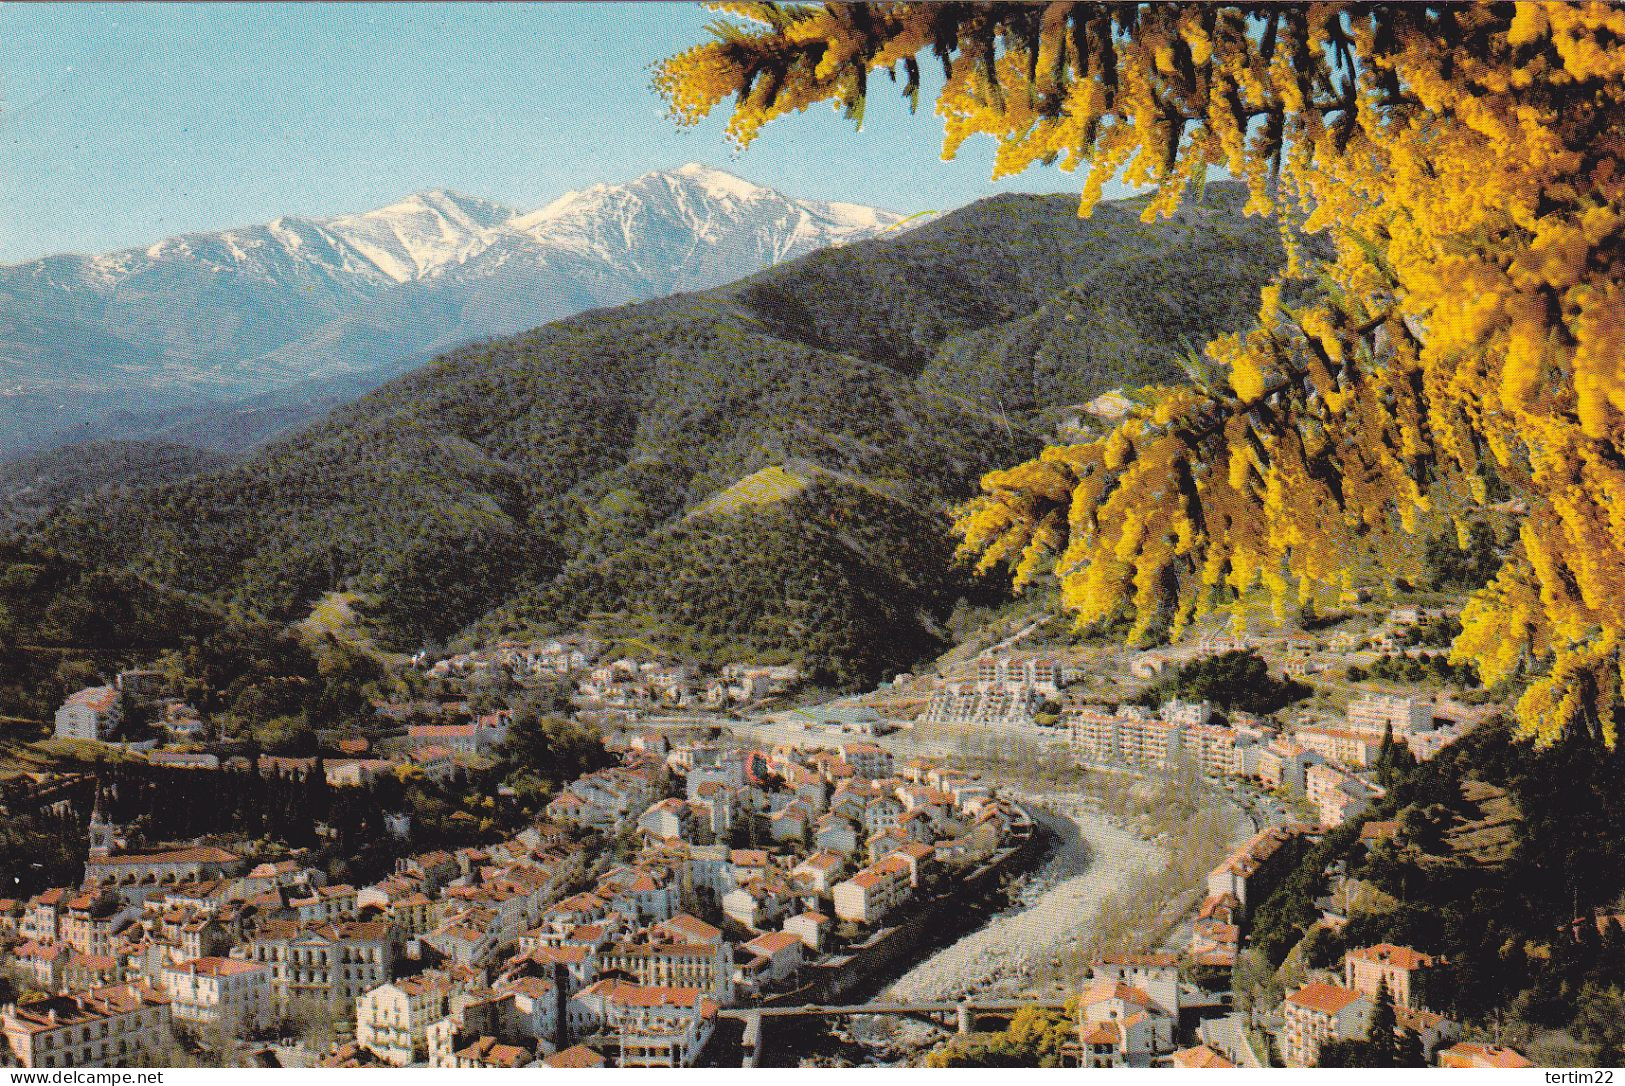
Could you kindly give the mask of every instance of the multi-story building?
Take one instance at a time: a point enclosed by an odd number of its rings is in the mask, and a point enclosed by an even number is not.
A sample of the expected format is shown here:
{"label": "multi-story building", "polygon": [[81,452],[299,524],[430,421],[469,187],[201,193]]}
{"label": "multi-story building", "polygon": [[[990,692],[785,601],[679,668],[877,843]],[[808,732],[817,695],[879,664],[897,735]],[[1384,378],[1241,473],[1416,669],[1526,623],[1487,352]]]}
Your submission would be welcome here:
{"label": "multi-story building", "polygon": [[1086,760],[1100,762],[1116,761],[1119,755],[1118,736],[1121,717],[1103,706],[1082,705],[1066,709],[1063,713],[1063,723],[1067,730],[1069,743]]}
{"label": "multi-story building", "polygon": [[1287,1067],[1301,1068],[1317,1065],[1322,1044],[1332,1040],[1352,1040],[1364,1038],[1369,1030],[1372,1003],[1364,994],[1351,988],[1315,980],[1287,996],[1283,1006],[1284,1023],[1281,1034],[1282,1060]]}
{"label": "multi-story building", "polygon": [[1237,735],[1232,729],[1209,724],[1185,726],[1181,736],[1181,746],[1183,753],[1197,765],[1205,776],[1220,777],[1231,775],[1234,767],[1237,744]]}
{"label": "multi-story building", "polygon": [[889,752],[871,742],[846,743],[841,750],[841,759],[861,777],[874,780],[891,776],[893,760]]}
{"label": "multi-story building", "polygon": [[1306,785],[1305,773],[1310,765],[1322,760],[1320,755],[1285,737],[1278,737],[1268,743],[1260,754],[1258,778],[1266,788],[1302,793]]}
{"label": "multi-story building", "polygon": [[1135,721],[1119,730],[1119,759],[1131,765],[1164,769],[1169,768],[1182,752],[1181,731],[1176,725],[1159,719]]}
{"label": "multi-story building", "polygon": [[1328,761],[1349,769],[1368,768],[1376,763],[1381,747],[1381,734],[1351,729],[1313,726],[1297,728],[1293,733],[1293,738],[1299,746],[1319,754]]}
{"label": "multi-story building", "polygon": [[1118,763],[1165,770],[1187,759],[1207,774],[1215,777],[1233,774],[1238,736],[1232,729],[1207,723],[1212,708],[1204,704],[1171,703],[1164,707],[1180,720],[1162,718],[1139,706],[1123,706],[1115,710],[1090,705],[1072,706],[1063,711],[1062,718],[1068,741],[1085,760]]}
{"label": "multi-story building", "polygon": [[721,896],[721,907],[725,916],[746,928],[755,931],[764,930],[766,926],[784,915],[794,901],[795,896],[790,886],[782,879],[775,876],[751,876],[742,880],[731,890]]}
{"label": "multi-story building", "polygon": [[315,886],[296,896],[290,897],[288,907],[294,914],[294,919],[306,924],[339,920],[354,916],[358,910],[358,891],[347,883],[328,886]]}
{"label": "multi-story building", "polygon": [[56,713],[54,734],[57,738],[102,741],[113,739],[123,722],[122,696],[118,690],[108,685],[83,689],[70,695]]}
{"label": "multi-story building", "polygon": [[1383,943],[1372,946],[1351,949],[1346,952],[1344,960],[1345,986],[1375,1000],[1380,986],[1385,983],[1391,999],[1396,1005],[1417,1008],[1426,1008],[1437,989],[1445,962],[1438,957],[1421,953],[1409,947]]}
{"label": "multi-story building", "polygon": [[1056,660],[1043,657],[1006,657],[984,656],[977,660],[975,679],[949,682],[933,695],[926,712],[926,719],[931,722],[991,725],[1023,725],[1032,723],[1033,715],[1043,701],[1055,698],[1060,691],[1064,669]]}
{"label": "multi-story building", "polygon": [[1211,702],[1205,699],[1195,702],[1170,699],[1163,704],[1160,711],[1162,719],[1184,728],[1202,727],[1210,723],[1214,715],[1214,708]]}
{"label": "multi-story building", "polygon": [[84,955],[107,955],[112,953],[114,936],[139,915],[141,910],[131,905],[126,905],[118,895],[107,892],[92,892],[78,895],[68,901],[59,921],[59,939]]}
{"label": "multi-story building", "polygon": [[854,874],[850,879],[835,885],[832,896],[835,912],[839,919],[861,924],[876,923],[911,896],[910,869],[907,860],[897,856],[888,856]]}
{"label": "multi-story building", "polygon": [[49,998],[24,1005],[9,1004],[0,1009],[0,1026],[14,1058],[25,1068],[125,1067],[142,1057],[160,1053],[172,1040],[170,1002],[156,990],[146,986],[120,985]]}
{"label": "multi-story building", "polygon": [[356,1002],[356,1041],[388,1064],[406,1066],[427,1056],[428,1027],[446,1017],[455,986],[445,973],[429,972],[380,985],[363,994]]}
{"label": "multi-story building", "polygon": [[395,959],[395,933],[389,924],[375,921],[352,921],[302,926],[290,921],[268,921],[246,947],[247,959],[270,966],[274,997],[282,1002],[304,998],[334,1004],[353,1000],[390,979]]}
{"label": "multi-story building", "polygon": [[1382,695],[1369,695],[1351,701],[1348,708],[1347,721],[1349,729],[1381,736],[1391,728],[1396,737],[1432,729],[1434,708],[1431,702],[1421,698]]}
{"label": "multi-story building", "polygon": [[765,933],[743,944],[740,949],[742,953],[750,956],[736,969],[736,980],[746,984],[749,990],[760,992],[763,988],[790,980],[802,964],[804,945],[800,936],[791,932],[782,931]]}
{"label": "multi-story building", "polygon": [[822,913],[807,911],[784,920],[783,930],[797,936],[808,951],[817,951],[822,949],[831,920]]}
{"label": "multi-story building", "polygon": [[1103,981],[1122,984],[1143,993],[1152,1005],[1165,1014],[1177,1019],[1181,1009],[1179,965],[1179,955],[1167,953],[1120,955],[1104,958],[1092,964],[1092,979],[1096,982]]}
{"label": "multi-story building", "polygon": [[1078,1010],[1078,1037],[1084,1065],[1091,1068],[1126,1067],[1149,1067],[1156,1056],[1172,1051],[1176,1018],[1169,1015],[1144,991],[1111,979],[1096,979],[1080,994]]}
{"label": "multi-story building", "polygon": [[732,956],[729,944],[720,941],[714,945],[681,942],[640,944],[627,942],[613,943],[601,952],[598,959],[600,972],[620,971],[641,985],[651,987],[696,988],[724,1003],[732,1002]]}
{"label": "multi-story building", "polygon": [[1361,811],[1380,794],[1380,790],[1359,778],[1335,766],[1322,764],[1308,766],[1305,774],[1307,799],[1318,811],[1320,825],[1328,828],[1340,825]]}
{"label": "multi-story building", "polygon": [[1212,897],[1233,896],[1240,911],[1245,912],[1250,900],[1262,900],[1282,874],[1296,862],[1301,838],[1297,833],[1289,829],[1271,827],[1260,831],[1234,849],[1207,877],[1207,892]]}
{"label": "multi-story building", "polygon": [[686,800],[673,797],[656,802],[641,815],[638,821],[638,827],[640,831],[656,839],[668,841],[687,841],[692,839],[696,822],[694,809]]}
{"label": "multi-story building", "polygon": [[161,974],[161,984],[170,1001],[173,1020],[194,1027],[220,1026],[235,1033],[259,1028],[267,1024],[272,1016],[272,990],[270,968],[260,963],[217,957],[202,957],[164,968]]}
{"label": "multi-story building", "polygon": [[820,850],[806,857],[789,873],[792,881],[802,892],[826,898],[846,867],[844,857],[835,851]]}
{"label": "multi-story building", "polygon": [[571,998],[568,1009],[571,1032],[578,1035],[599,1031],[619,1042],[621,1067],[685,1067],[694,1065],[714,1031],[718,1004],[698,988],[642,986],[608,978],[594,983]]}
{"label": "multi-story building", "polygon": [[58,939],[61,919],[71,898],[71,891],[64,888],[53,888],[42,892],[29,900],[24,906],[22,918],[19,924],[19,933],[23,938],[46,942],[54,942]]}

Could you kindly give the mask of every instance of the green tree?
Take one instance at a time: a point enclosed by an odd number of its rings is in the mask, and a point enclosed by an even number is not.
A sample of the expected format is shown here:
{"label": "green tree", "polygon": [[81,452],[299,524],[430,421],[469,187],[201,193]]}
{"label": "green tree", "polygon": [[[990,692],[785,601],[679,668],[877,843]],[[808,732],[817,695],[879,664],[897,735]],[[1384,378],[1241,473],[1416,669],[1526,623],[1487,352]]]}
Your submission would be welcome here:
{"label": "green tree", "polygon": [[1296,684],[1271,677],[1268,664],[1256,650],[1249,649],[1204,656],[1183,665],[1170,677],[1156,684],[1146,695],[1153,698],[1171,696],[1186,700],[1208,700],[1225,709],[1261,714],[1276,711],[1303,694],[1303,689]]}
{"label": "green tree", "polygon": [[1410,1068],[1426,1067],[1426,1060],[1424,1046],[1420,1034],[1412,1028],[1406,1027],[1400,1030],[1397,1046],[1395,1066]]}
{"label": "green tree", "polygon": [[1376,768],[1379,782],[1385,789],[1392,789],[1398,780],[1409,773],[1418,763],[1408,744],[1396,742],[1391,722],[1385,728],[1376,764]]}

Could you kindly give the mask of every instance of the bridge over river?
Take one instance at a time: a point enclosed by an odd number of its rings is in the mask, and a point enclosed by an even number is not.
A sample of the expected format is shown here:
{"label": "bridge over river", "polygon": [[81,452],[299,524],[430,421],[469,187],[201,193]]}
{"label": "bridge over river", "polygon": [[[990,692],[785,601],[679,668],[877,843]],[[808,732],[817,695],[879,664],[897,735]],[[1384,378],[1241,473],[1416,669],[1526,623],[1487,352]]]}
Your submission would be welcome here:
{"label": "bridge over river", "polygon": [[816,1019],[863,1016],[889,1016],[921,1019],[935,1026],[953,1026],[960,1034],[971,1033],[980,1017],[1008,1018],[1024,1007],[1033,1006],[1051,1009],[1064,1009],[1064,1002],[1053,1000],[1002,1000],[968,1001],[954,1002],[923,1002],[913,1003],[886,1001],[847,1005],[809,1005],[731,1008],[720,1011],[719,1017],[740,1021],[744,1024],[741,1067],[757,1068],[763,1048],[764,1027],[769,1020]]}

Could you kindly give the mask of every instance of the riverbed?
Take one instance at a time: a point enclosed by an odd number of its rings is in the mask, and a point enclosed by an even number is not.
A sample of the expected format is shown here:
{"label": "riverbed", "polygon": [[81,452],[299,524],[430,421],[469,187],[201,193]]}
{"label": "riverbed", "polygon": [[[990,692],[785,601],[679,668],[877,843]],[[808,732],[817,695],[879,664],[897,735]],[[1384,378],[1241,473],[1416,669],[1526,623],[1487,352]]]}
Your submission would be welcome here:
{"label": "riverbed", "polygon": [[[1083,795],[1013,796],[1054,834],[1055,844],[1041,865],[1025,880],[1008,905],[985,924],[922,961],[887,988],[884,996],[907,1002],[954,1001],[962,997],[1007,997],[1029,992],[1034,974],[1049,967],[1066,951],[1086,941],[1100,909],[1131,886],[1135,875],[1159,869],[1163,862],[1163,851],[1093,807]],[[895,1062],[939,1037],[927,1026],[907,1020],[864,1018],[852,1020],[846,1035],[872,1054],[873,1062]],[[1081,978],[1070,978],[1073,991]]]}

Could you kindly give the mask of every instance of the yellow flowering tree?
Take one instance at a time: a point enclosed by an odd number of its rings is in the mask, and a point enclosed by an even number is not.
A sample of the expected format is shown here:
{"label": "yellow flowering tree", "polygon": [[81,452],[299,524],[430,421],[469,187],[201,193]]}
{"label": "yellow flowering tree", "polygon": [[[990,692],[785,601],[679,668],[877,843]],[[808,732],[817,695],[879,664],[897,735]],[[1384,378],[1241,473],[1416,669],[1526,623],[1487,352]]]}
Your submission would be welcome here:
{"label": "yellow flowering tree", "polygon": [[1216,167],[1247,183],[1249,212],[1279,217],[1290,258],[1281,278],[1263,291],[1256,328],[1207,345],[1228,380],[1143,391],[1140,406],[1099,440],[1047,449],[1033,461],[989,474],[956,520],[965,551],[985,568],[1009,562],[1018,583],[1051,569],[1080,624],[1130,621],[1132,636],[1172,632],[1262,586],[1281,609],[1327,585],[1350,584],[1356,555],[1403,561],[1421,523],[1465,525],[1492,483],[1511,487],[1519,510],[1518,538],[1493,581],[1469,599],[1452,658],[1475,665],[1485,683],[1526,679],[1518,719],[1543,741],[1579,727],[1614,742],[1625,628],[1625,286],[1625,8],[1610,3],[1256,4],[1124,3],[788,5],[725,3],[707,41],[661,64],[654,78],[679,122],[692,123],[731,98],[730,136],[743,147],[772,119],[827,101],[859,119],[870,79],[886,73],[917,100],[922,62],[941,65],[945,158],[978,133],[997,140],[996,176],[1043,163],[1084,170],[1082,214],[1112,177],[1155,190],[1146,217],[1165,216]]}

